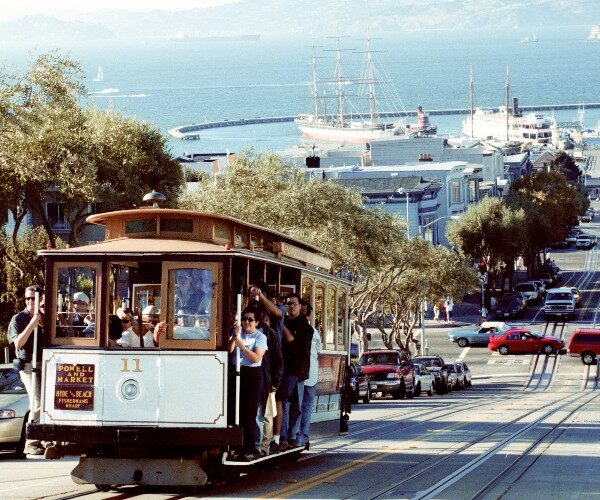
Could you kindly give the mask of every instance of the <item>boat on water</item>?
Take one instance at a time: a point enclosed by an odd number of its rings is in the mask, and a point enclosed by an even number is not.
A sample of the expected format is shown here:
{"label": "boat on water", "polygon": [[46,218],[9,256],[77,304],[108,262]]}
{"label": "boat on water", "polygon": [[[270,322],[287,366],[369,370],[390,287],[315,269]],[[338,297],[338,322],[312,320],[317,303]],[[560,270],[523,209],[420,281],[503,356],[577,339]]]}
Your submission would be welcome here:
{"label": "boat on water", "polygon": [[473,74],[471,69],[470,76],[470,90],[471,112],[469,117],[462,122],[462,133],[468,137],[482,140],[545,144],[553,143],[553,131],[557,128],[554,120],[539,112],[534,112],[523,114],[519,108],[518,99],[514,98],[512,102],[512,110],[509,106],[510,98],[510,81],[507,67],[505,85],[505,105],[495,108],[475,107]]}
{"label": "boat on water", "polygon": [[107,88],[97,91],[92,91],[87,94],[89,95],[101,95],[117,93],[119,92],[119,88],[114,88],[110,87],[112,88]]}
{"label": "boat on water", "polygon": [[552,142],[553,132],[553,121],[542,113],[534,112],[525,114],[512,112],[504,105],[497,108],[475,108],[474,113],[462,123],[462,133],[473,138],[485,140],[496,140],[515,141],[523,143],[533,143],[546,144]]}
{"label": "boat on water", "polygon": [[523,43],[535,43],[539,42],[539,41],[538,37],[534,35],[533,37],[526,36],[522,38],[521,38],[520,42]]}
{"label": "boat on water", "polygon": [[[317,76],[315,48],[312,55],[313,78],[309,85],[314,108],[312,113],[300,114],[294,120],[302,134],[303,138],[314,141],[346,142],[351,143],[368,143],[374,140],[384,139],[413,134],[436,134],[437,127],[430,125],[427,113],[419,106],[418,123],[414,125],[405,124],[406,118],[409,114],[401,105],[399,98],[395,97],[393,101],[387,100],[389,111],[379,112],[380,101],[376,94],[377,85],[384,84],[392,87],[388,80],[377,76],[372,61],[372,53],[370,40],[367,41],[367,59],[365,76],[361,78],[349,78],[342,73],[342,65],[340,41],[339,36],[337,40],[335,73],[333,79],[320,81]],[[346,90],[354,86],[358,86],[358,99],[354,102],[349,101],[350,93]],[[335,101],[336,113],[327,113],[327,103],[330,99]],[[361,99],[369,103],[367,109],[363,112],[355,104]],[[398,117],[395,121],[383,121],[383,117]],[[394,88],[385,95],[398,96]],[[327,92],[328,85],[333,86],[333,92]]]}
{"label": "boat on water", "polygon": [[600,41],[600,25],[593,25],[590,30],[590,34],[588,35],[587,40],[592,41]]}
{"label": "boat on water", "polygon": [[104,77],[103,75],[103,71],[101,66],[98,67],[98,72],[96,76],[93,80],[95,82],[99,82],[103,81]]}

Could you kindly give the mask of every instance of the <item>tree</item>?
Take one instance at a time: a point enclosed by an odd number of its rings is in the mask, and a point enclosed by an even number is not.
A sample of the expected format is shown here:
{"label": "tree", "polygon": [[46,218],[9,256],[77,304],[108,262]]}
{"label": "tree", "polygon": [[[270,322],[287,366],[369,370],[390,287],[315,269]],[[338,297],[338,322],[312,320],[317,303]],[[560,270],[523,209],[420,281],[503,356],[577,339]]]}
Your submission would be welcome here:
{"label": "tree", "polygon": [[526,222],[525,212],[522,208],[512,209],[502,199],[489,197],[476,204],[470,205],[468,209],[459,220],[451,221],[447,229],[447,235],[448,241],[473,262],[485,261],[488,272],[492,280],[504,272],[512,273],[514,260],[522,253],[526,239],[524,229]]}
{"label": "tree", "polygon": [[581,173],[576,163],[572,157],[564,151],[560,151],[550,163],[550,169],[561,173],[565,176],[567,180],[573,182],[577,182]]}
{"label": "tree", "polygon": [[514,209],[522,209],[525,215],[526,220],[522,230],[525,237],[524,252],[529,267],[536,254],[541,250],[565,238],[571,227],[578,223],[578,214],[584,213],[588,202],[584,194],[575,186],[567,181],[564,175],[556,171],[544,172],[532,173],[522,177],[512,184],[507,199],[508,205]]}
{"label": "tree", "polygon": [[0,189],[1,207],[11,212],[15,222],[13,230],[14,264],[26,267],[26,256],[19,249],[17,235],[26,216],[31,215],[36,222],[45,229],[50,246],[56,246],[52,222],[49,218],[44,205],[49,200],[62,205],[71,229],[67,241],[71,245],[77,244],[87,216],[95,208],[112,210],[133,207],[140,203],[143,194],[154,188],[163,192],[173,205],[183,185],[183,174],[180,166],[165,149],[166,139],[152,126],[124,116],[114,110],[102,111],[80,106],[86,90],[81,82],[83,74],[78,64],[54,51],[38,57],[24,74],[11,75],[4,71],[0,78],[0,172],[5,182]]}

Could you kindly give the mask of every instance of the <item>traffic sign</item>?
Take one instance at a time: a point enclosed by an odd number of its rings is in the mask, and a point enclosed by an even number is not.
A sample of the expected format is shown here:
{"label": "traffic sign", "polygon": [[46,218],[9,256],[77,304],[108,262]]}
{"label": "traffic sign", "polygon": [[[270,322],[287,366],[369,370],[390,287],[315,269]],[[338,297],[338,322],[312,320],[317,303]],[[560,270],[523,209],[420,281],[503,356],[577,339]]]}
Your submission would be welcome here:
{"label": "traffic sign", "polygon": [[478,276],[480,281],[482,285],[485,284],[487,284],[488,280],[488,272],[481,274]]}

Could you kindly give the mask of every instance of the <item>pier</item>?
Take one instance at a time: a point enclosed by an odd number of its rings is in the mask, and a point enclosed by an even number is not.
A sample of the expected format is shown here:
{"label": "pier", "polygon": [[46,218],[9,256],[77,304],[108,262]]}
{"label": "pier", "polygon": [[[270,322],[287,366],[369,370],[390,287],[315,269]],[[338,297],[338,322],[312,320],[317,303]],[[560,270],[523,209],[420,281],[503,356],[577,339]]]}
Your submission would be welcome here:
{"label": "pier", "polygon": [[[172,137],[183,140],[188,139],[199,139],[201,131],[209,129],[227,127],[272,123],[293,122],[296,116],[282,116],[278,117],[266,117],[246,118],[208,122],[197,124],[185,125],[168,130],[168,132]],[[548,104],[550,105],[518,106],[522,112],[564,110],[575,110],[581,108],[583,104]],[[442,115],[466,115],[470,113],[470,108],[463,108],[461,109],[428,110],[429,116]],[[401,118],[411,116],[416,116],[416,111],[406,111],[402,112],[382,112],[377,115],[382,118]],[[600,109],[600,103],[589,103],[584,105],[586,109]],[[368,113],[351,115],[356,119],[367,119],[371,117]]]}

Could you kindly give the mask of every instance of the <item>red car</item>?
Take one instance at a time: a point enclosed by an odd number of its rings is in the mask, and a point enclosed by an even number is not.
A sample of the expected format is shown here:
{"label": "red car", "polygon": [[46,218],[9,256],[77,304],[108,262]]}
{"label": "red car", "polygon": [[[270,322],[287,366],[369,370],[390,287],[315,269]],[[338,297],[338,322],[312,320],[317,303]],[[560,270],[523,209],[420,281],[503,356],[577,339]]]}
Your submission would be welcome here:
{"label": "red car", "polygon": [[413,361],[409,358],[407,354],[396,350],[371,350],[363,353],[359,360],[359,364],[365,374],[369,375],[371,393],[379,392],[383,395],[390,394],[397,399],[410,398],[414,397],[415,375],[415,369]]}
{"label": "red car", "polygon": [[502,355],[511,354],[533,354],[542,353],[547,354],[558,353],[564,349],[565,345],[563,340],[555,337],[541,335],[522,328],[513,328],[497,336],[490,336],[488,346],[488,350],[497,351]]}

